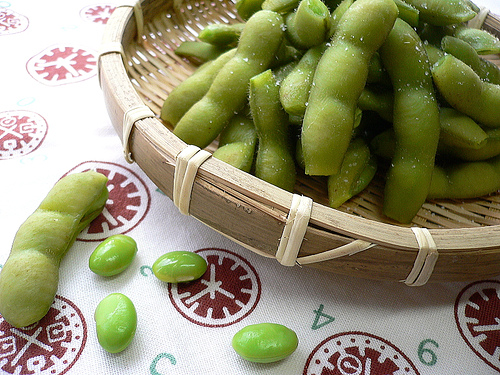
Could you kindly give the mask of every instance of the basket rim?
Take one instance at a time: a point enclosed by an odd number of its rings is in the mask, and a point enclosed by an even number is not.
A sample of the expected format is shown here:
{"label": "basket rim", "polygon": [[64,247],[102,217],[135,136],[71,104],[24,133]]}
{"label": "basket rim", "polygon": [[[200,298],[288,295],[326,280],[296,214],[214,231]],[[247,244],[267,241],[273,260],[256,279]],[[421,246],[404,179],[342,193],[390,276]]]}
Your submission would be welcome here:
{"label": "basket rim", "polygon": [[[410,257],[415,257],[421,248],[410,226],[380,222],[334,209],[313,201],[308,227],[308,231],[320,231],[345,237],[347,241],[357,239],[369,242],[381,247],[410,253]],[[283,228],[286,224],[294,193],[287,192],[268,183],[235,168],[215,158],[210,158],[199,167],[195,185],[208,184],[218,189],[236,194],[250,193],[259,205],[267,206],[271,216],[282,224],[277,227]],[[107,106],[114,127],[123,142],[126,137],[123,133],[123,116],[131,109],[146,105],[129,80],[122,57],[123,51],[117,48],[100,53],[98,66],[101,88],[115,98],[122,97],[117,107]],[[500,243],[500,224],[470,228],[434,228],[428,229],[440,254],[450,253],[456,256],[463,252],[479,252],[500,253],[500,247],[495,243]],[[187,145],[171,133],[157,117],[146,117],[135,121],[128,144],[133,153],[137,152],[134,140],[139,137],[152,138],[152,133],[166,137],[176,152],[171,152],[158,146],[156,151],[164,157],[166,166],[175,169],[175,158]],[[131,39],[139,28],[136,23],[137,6],[125,6],[116,8],[106,26],[102,41],[103,45],[122,45],[125,39]],[[256,247],[251,244],[236,238],[222,231],[223,234],[247,248],[261,255],[275,257],[274,253]],[[172,186],[159,186],[164,193],[172,199]],[[215,180],[221,171],[229,172],[224,178],[224,183],[220,184]],[[144,8],[155,0],[145,0],[137,2]],[[147,169],[138,158],[135,162],[148,174]],[[220,228],[212,227],[208,221],[201,219],[205,224],[220,232]],[[494,15],[487,16],[500,24]],[[242,181],[251,181],[252,184],[242,185]],[[367,229],[371,236],[366,235]]]}

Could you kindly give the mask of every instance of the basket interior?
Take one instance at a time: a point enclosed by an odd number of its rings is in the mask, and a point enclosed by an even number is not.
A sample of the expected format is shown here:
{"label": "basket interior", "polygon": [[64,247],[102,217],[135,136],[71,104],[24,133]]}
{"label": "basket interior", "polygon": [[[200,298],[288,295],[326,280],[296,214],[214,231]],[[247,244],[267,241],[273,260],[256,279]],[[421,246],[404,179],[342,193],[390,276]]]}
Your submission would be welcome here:
{"label": "basket interior", "polygon": [[[178,56],[173,52],[183,41],[196,40],[198,33],[209,23],[233,23],[240,20],[235,10],[233,1],[227,0],[217,0],[209,2],[187,0],[174,9],[174,3],[168,2],[165,9],[146,21],[140,42],[133,41],[124,47],[127,60],[126,69],[131,81],[139,95],[148,106],[158,115],[165,99],[172,90],[198,67],[188,60]],[[429,228],[458,228],[488,226],[500,224],[500,192],[476,199],[458,200],[435,200],[426,202],[412,221],[412,225]],[[365,190],[341,206],[338,210],[373,220],[399,225],[385,217],[381,212],[384,182],[383,167]],[[299,172],[295,192],[311,197],[316,202],[328,206],[326,180],[319,178],[313,178],[303,175]],[[488,59],[500,65],[499,56],[488,56]],[[215,141],[208,149],[213,151],[217,146]]]}

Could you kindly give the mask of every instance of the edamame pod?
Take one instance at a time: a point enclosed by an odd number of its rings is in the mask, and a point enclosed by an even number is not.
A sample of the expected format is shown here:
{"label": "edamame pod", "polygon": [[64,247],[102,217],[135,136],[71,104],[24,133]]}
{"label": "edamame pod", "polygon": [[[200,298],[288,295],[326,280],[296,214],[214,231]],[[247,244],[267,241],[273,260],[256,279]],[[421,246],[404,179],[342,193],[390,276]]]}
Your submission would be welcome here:
{"label": "edamame pod", "polygon": [[308,50],[302,57],[294,68],[285,78],[280,85],[280,100],[283,107],[287,113],[296,116],[303,116],[305,112],[314,73],[321,57],[327,46],[323,43]]}
{"label": "edamame pod", "polygon": [[286,14],[293,11],[297,8],[298,5],[300,0],[265,0],[262,4],[262,9],[269,10],[277,12],[281,14]]}
{"label": "edamame pod", "polygon": [[212,82],[216,75],[221,69],[236,53],[236,48],[226,52],[217,58],[202,65],[190,76],[175,87],[165,100],[162,107],[160,115],[161,119],[175,126],[180,119],[189,109],[193,105],[203,97],[209,89]]}
{"label": "edamame pod", "polygon": [[250,83],[250,90],[249,101],[253,119],[259,139],[255,164],[255,176],[284,189],[289,191],[293,191],[295,185],[296,175],[295,164],[291,148],[288,130],[288,117],[284,111],[279,100],[279,88],[271,70],[266,71],[251,78]]}
{"label": "edamame pod", "polygon": [[339,24],[330,46],[324,53],[316,69],[305,115],[301,138],[303,154],[305,165],[305,173],[309,175],[329,175],[338,173],[345,153],[349,145],[353,128],[358,99],[366,83],[371,58],[386,38],[391,29],[398,14],[398,10],[393,0],[356,0],[346,11]]}
{"label": "edamame pod", "polygon": [[366,86],[363,90],[359,98],[358,105],[361,110],[370,110],[375,112],[382,117],[386,121],[392,122],[393,116],[394,96],[392,91],[386,88],[372,87]]}
{"label": "edamame pod", "polygon": [[286,35],[293,45],[301,49],[308,49],[324,42],[330,29],[330,13],[326,5],[320,0],[301,0],[295,12],[289,13],[286,19]]}
{"label": "edamame pod", "polygon": [[246,21],[251,18],[251,16],[262,9],[262,5],[264,0],[237,0],[235,3],[235,7],[238,14],[244,21]]}
{"label": "edamame pod", "polygon": [[453,36],[454,36],[468,43],[481,55],[496,54],[500,53],[500,40],[494,35],[485,30],[481,29],[472,28],[464,26],[459,26],[454,29]]}
{"label": "edamame pod", "polygon": [[402,223],[409,223],[417,213],[427,197],[440,135],[439,112],[426,52],[422,42],[413,28],[403,20],[397,19],[394,26],[380,50],[383,63],[391,79],[394,89],[394,101],[393,124],[396,140],[395,152],[387,175],[384,192],[383,212],[387,216]]}
{"label": "edamame pod", "polygon": [[493,84],[488,82],[482,81],[480,77],[465,63],[453,56],[448,54],[439,60],[432,68],[432,75],[435,83],[440,93],[449,104],[459,111],[469,116],[481,125],[492,127],[500,127],[500,85]]}
{"label": "edamame pod", "polygon": [[421,21],[440,26],[457,24],[469,21],[476,16],[476,13],[467,0],[405,0],[405,2],[416,8],[419,12],[419,17]]}
{"label": "edamame pod", "polygon": [[433,174],[428,197],[432,199],[448,198],[449,199],[463,199],[480,197],[497,191],[500,187],[500,155],[493,158],[483,161],[465,162],[452,164],[447,166],[436,166]]}
{"label": "edamame pod", "polygon": [[449,145],[441,141],[438,149],[441,154],[455,157],[457,159],[467,161],[481,161],[489,159],[498,155],[500,155],[500,128],[493,129],[486,130],[487,138],[483,145],[479,148],[461,147],[454,145]]}
{"label": "edamame pod", "polygon": [[108,198],[107,177],[95,171],[88,171],[68,175],[59,180],[50,191],[33,214],[29,216],[16,233],[10,254],[0,273],[0,313],[5,320],[15,327],[29,326],[44,317],[50,308],[58,288],[60,262],[81,231],[100,214]]}
{"label": "edamame pod", "polygon": [[212,156],[246,172],[250,172],[252,168],[253,164],[257,139],[256,129],[252,120],[246,116],[237,114],[233,117],[227,127],[221,132],[219,140],[219,146],[214,152]]}
{"label": "edamame pod", "polygon": [[372,155],[368,146],[362,138],[356,138],[350,144],[345,156],[339,173],[329,176],[327,180],[329,205],[333,208],[337,208],[364,189],[369,183],[376,173],[377,165],[375,160]]}
{"label": "edamame pod", "polygon": [[254,14],[248,21],[243,31],[234,57],[228,61],[218,73],[205,96],[192,106],[180,120],[174,129],[173,133],[185,142],[203,148],[210,144],[219,134],[234,114],[243,108],[247,99],[248,83],[250,78],[264,71],[268,68],[281,44],[283,36],[283,18],[276,12],[261,10]]}
{"label": "edamame pod", "polygon": [[440,110],[440,126],[441,130],[440,135],[440,147],[443,143],[449,147],[455,147],[473,149],[478,149],[484,146],[488,138],[488,134],[475,122],[469,117],[451,108],[443,107]]}
{"label": "edamame pod", "polygon": [[198,35],[199,40],[203,42],[209,43],[217,46],[230,47],[236,47],[238,41],[242,31],[245,25],[246,24],[241,22],[231,24],[217,23],[207,25]]}
{"label": "edamame pod", "polygon": [[176,48],[175,53],[177,55],[188,58],[197,64],[201,64],[215,59],[218,57],[228,49],[226,46],[221,46],[208,43],[200,41],[184,41]]}
{"label": "edamame pod", "polygon": [[472,45],[458,38],[451,36],[444,36],[441,42],[441,47],[444,52],[451,54],[471,67],[479,76],[482,80],[496,84],[500,84],[500,69],[497,65],[490,61],[482,58],[479,55]]}

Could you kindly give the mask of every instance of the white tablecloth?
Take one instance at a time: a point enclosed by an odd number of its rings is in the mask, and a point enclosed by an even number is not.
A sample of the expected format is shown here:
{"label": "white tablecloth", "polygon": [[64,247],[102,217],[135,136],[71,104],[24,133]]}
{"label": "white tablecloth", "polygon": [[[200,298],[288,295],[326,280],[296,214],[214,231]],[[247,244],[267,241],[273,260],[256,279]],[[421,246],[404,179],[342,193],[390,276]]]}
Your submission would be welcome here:
{"label": "white tablecloth", "polygon": [[[118,2],[76,0],[68,1],[0,0],[0,99],[0,265],[7,259],[16,230],[35,209],[56,181],[66,173],[93,168],[109,176],[110,199],[103,215],[78,239],[61,264],[59,290],[50,314],[37,325],[17,330],[0,320],[0,374],[223,374],[410,375],[487,375],[500,373],[500,278],[467,283],[439,283],[413,288],[400,283],[370,281],[335,275],[305,267],[283,267],[274,260],[261,257],[235,244],[194,219],[180,214],[169,198],[162,194],[138,167],[125,161],[121,145],[108,117],[97,78],[97,56],[106,21]],[[231,337],[244,326],[262,322],[281,323],[294,330],[300,339],[298,349],[285,360],[270,364],[254,364],[241,359],[231,348]],[[99,301],[112,292],[124,293],[134,302],[138,315],[137,333],[131,345],[121,353],[109,354],[100,347],[97,340],[93,315]],[[117,233],[126,233],[137,241],[139,250],[131,266],[122,274],[109,278],[94,275],[88,268],[88,256],[104,238]],[[176,286],[161,282],[152,275],[151,265],[161,254],[174,250],[196,251],[208,260],[209,271],[200,282]],[[496,0],[480,0],[483,4],[500,14],[500,3]]]}

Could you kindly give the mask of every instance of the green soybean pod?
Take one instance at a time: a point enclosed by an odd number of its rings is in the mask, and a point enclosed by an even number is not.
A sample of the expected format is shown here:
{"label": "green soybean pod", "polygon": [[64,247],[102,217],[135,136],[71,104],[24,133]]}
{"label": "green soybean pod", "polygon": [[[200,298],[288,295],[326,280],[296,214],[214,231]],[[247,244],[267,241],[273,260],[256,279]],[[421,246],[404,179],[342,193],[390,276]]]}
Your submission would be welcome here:
{"label": "green soybean pod", "polygon": [[449,104],[454,108],[470,117],[480,124],[490,127],[500,127],[500,85],[498,85],[483,81],[468,65],[452,55],[448,54],[438,61],[432,68],[432,75],[436,86],[440,93]]}
{"label": "green soybean pod", "polygon": [[393,124],[396,140],[396,149],[386,179],[384,194],[383,211],[385,215],[402,223],[409,223],[418,212],[427,197],[440,135],[439,109],[434,90],[430,68],[426,52],[421,40],[413,28],[403,20],[397,19],[392,30],[380,50],[381,57],[393,84],[394,90],[394,101]]}
{"label": "green soybean pod", "polygon": [[296,179],[296,173],[295,164],[290,143],[288,127],[289,127],[288,117],[284,111],[279,100],[279,88],[273,75],[272,71],[269,69],[255,76],[250,79],[249,102],[253,120],[257,131],[258,141],[257,153],[255,163],[255,176],[274,185],[282,188],[288,191],[293,191]]}
{"label": "green soybean pod", "polygon": [[485,30],[481,29],[472,28],[461,25],[455,28],[452,35],[468,43],[475,49],[477,53],[481,55],[496,54],[500,53],[500,42],[499,38],[489,32]]}
{"label": "green soybean pod", "polygon": [[248,86],[250,78],[264,71],[268,68],[281,44],[283,36],[283,18],[276,12],[261,10],[254,14],[248,21],[243,31],[234,57],[228,61],[215,77],[207,93],[197,102],[193,105],[179,121],[175,127],[173,133],[185,142],[203,148],[210,144],[219,134],[234,114],[243,108],[247,100]]}
{"label": "green soybean pod", "polygon": [[137,244],[135,240],[129,236],[121,234],[117,234],[109,237],[99,244],[92,253],[89,259],[89,267],[93,273],[103,276],[113,276],[122,272],[130,266],[137,252]]}
{"label": "green soybean pod", "polygon": [[244,21],[246,21],[251,18],[252,15],[261,10],[262,10],[262,5],[264,0],[237,0],[235,3],[235,7],[238,14]]}
{"label": "green soybean pod", "polygon": [[440,126],[441,130],[440,135],[440,145],[443,143],[450,147],[454,147],[476,149],[482,148],[486,143],[488,135],[484,129],[469,117],[451,108],[445,107],[440,107]]}
{"label": "green soybean pod", "polygon": [[219,139],[219,147],[214,151],[212,156],[246,172],[250,172],[252,168],[254,160],[257,141],[257,133],[252,119],[244,115],[236,114],[230,121],[227,127],[221,133]]}
{"label": "green soybean pod", "polygon": [[462,147],[455,145],[450,145],[443,142],[440,142],[438,150],[441,154],[454,157],[458,160],[469,161],[483,161],[500,155],[500,128],[486,130],[487,137],[486,140],[482,146],[478,148]]}
{"label": "green soybean pod", "polygon": [[348,8],[353,4],[354,0],[342,0],[335,8],[331,13],[330,18],[330,29],[328,33],[328,39],[330,39],[334,34],[341,19]]}
{"label": "green soybean pod", "polygon": [[316,67],[323,53],[327,47],[326,42],[317,46],[311,48],[306,52],[288,75],[281,82],[279,91],[281,103],[285,111],[291,115],[298,116],[303,116],[305,112],[307,104],[312,81]]}
{"label": "green soybean pod", "polygon": [[488,60],[482,59],[472,45],[458,38],[451,36],[445,36],[441,41],[441,47],[444,52],[451,54],[467,64],[477,73],[482,80],[496,84],[500,84],[500,67]]}
{"label": "green soybean pod", "polygon": [[197,253],[188,251],[171,251],[160,256],[154,263],[152,267],[154,275],[160,280],[165,282],[174,283],[189,282],[200,278],[206,271],[208,266],[206,260]]}
{"label": "green soybean pod", "polygon": [[198,35],[198,39],[203,42],[209,43],[213,45],[227,47],[235,47],[238,41],[245,26],[245,22],[239,22],[231,24],[219,23],[215,23],[207,25]]}
{"label": "green soybean pod", "polygon": [[356,0],[347,10],[342,18],[332,39],[331,46],[327,48],[320,60],[316,69],[304,118],[301,139],[306,175],[329,175],[338,173],[345,153],[350,143],[358,100],[366,84],[370,61],[373,55],[377,51],[391,29],[398,14],[398,9],[392,0]]}
{"label": "green soybean pod", "polygon": [[436,166],[433,175],[429,191],[429,199],[463,199],[480,197],[497,191],[500,187],[500,155],[484,161],[460,162],[445,166]]}
{"label": "green soybean pod", "polygon": [[392,122],[393,118],[394,95],[392,90],[385,87],[371,86],[367,85],[363,90],[359,98],[358,105],[360,109],[365,111],[368,110],[376,112],[382,118],[387,121]]}
{"label": "green soybean pod", "polygon": [[405,2],[414,7],[419,11],[419,19],[424,22],[434,25],[441,26],[458,24],[469,21],[476,16],[476,13],[467,0],[405,0]]}
{"label": "green soybean pod", "polygon": [[301,0],[296,10],[286,16],[286,35],[293,45],[301,49],[307,49],[323,43],[327,38],[328,33],[330,29],[330,13],[326,5],[320,0]]}
{"label": "green soybean pod", "polygon": [[298,337],[294,331],[283,325],[275,323],[259,323],[246,326],[237,332],[232,339],[232,346],[236,353],[246,360],[259,363],[270,363],[282,360],[289,356],[295,351],[298,346]]}
{"label": "green soybean pod", "polygon": [[99,343],[105,350],[111,353],[118,353],[123,351],[129,346],[135,335],[137,327],[137,313],[133,303],[126,295],[119,293],[112,293],[100,301],[95,310],[94,317],[96,325],[96,330]]}
{"label": "green soybean pod", "polygon": [[293,11],[297,8],[298,5],[300,0],[265,0],[262,4],[262,9],[269,10],[277,12],[281,14],[285,14],[289,13]]}
{"label": "green soybean pod", "polygon": [[399,13],[399,17],[405,21],[413,27],[418,27],[420,23],[420,11],[414,6],[410,4],[404,0],[395,0],[395,2],[398,7]]}
{"label": "green soybean pod", "polygon": [[329,176],[327,181],[329,205],[333,208],[337,208],[364,189],[369,183],[376,173],[377,165],[366,142],[361,138],[356,138],[350,144],[345,156],[339,173]]}
{"label": "green soybean pod", "polygon": [[38,207],[19,228],[15,236],[9,256],[0,273],[0,313],[7,322],[16,327],[28,326],[38,321],[46,315],[54,299],[58,287],[60,262],[82,230],[101,213],[108,197],[107,180],[106,175],[93,171],[79,173],[69,174],[58,181],[49,192]]}
{"label": "green soybean pod", "polygon": [[185,41],[180,44],[175,50],[175,54],[189,59],[197,64],[201,64],[215,59],[228,50],[228,47],[213,44],[204,42],[199,40],[197,41]]}
{"label": "green soybean pod", "polygon": [[163,103],[160,115],[161,119],[175,126],[180,119],[189,109],[194,104],[202,98],[207,92],[216,75],[221,69],[236,53],[236,48],[226,52],[213,61],[209,61],[202,65],[190,76],[173,89]]}

